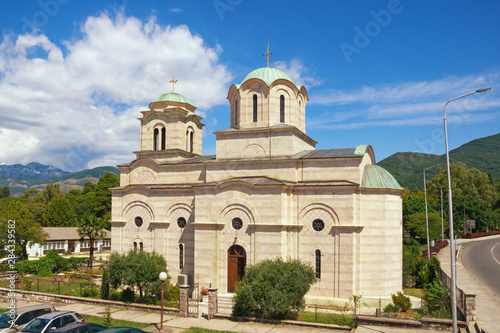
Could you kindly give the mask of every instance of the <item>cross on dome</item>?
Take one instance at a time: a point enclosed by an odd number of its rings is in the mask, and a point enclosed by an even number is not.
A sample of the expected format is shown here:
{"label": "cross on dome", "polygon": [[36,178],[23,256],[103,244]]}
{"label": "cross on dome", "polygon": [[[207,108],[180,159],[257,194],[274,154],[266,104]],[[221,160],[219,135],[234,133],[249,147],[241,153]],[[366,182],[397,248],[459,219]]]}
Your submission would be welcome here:
{"label": "cross on dome", "polygon": [[269,53],[269,42],[268,40],[268,45],[267,50],[263,55],[267,56],[267,67],[269,67],[269,59],[270,55],[273,55],[273,53]]}
{"label": "cross on dome", "polygon": [[175,77],[173,76],[172,80],[169,81],[169,83],[172,83],[172,93],[174,93],[174,86],[176,82],[177,84],[178,80],[175,80]]}

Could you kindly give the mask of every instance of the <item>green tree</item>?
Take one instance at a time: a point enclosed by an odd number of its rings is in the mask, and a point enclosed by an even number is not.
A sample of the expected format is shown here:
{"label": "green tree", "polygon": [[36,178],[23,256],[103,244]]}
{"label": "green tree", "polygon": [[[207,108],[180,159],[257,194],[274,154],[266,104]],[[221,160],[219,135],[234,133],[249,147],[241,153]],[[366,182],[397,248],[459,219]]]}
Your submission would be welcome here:
{"label": "green tree", "polygon": [[88,264],[90,275],[93,267],[94,243],[96,240],[100,240],[104,238],[106,234],[105,229],[106,224],[102,218],[98,218],[94,216],[90,216],[85,219],[81,220],[78,226],[78,233],[80,237],[80,242],[83,242],[85,240],[89,240],[90,245],[89,252],[89,264]]}
{"label": "green tree", "polygon": [[[425,211],[423,212],[416,213],[409,216],[406,226],[410,236],[418,240],[422,244],[427,244],[427,231],[426,224]],[[428,213],[429,240],[433,240],[438,241],[441,237],[441,218],[440,213],[436,212]]]}
{"label": "green tree", "polygon": [[[28,243],[37,243],[42,244],[47,239],[48,235],[47,233],[43,231],[42,226],[34,221],[32,215],[26,206],[19,200],[12,200],[4,207],[0,213],[1,218],[0,227],[0,231],[2,235],[9,235],[9,226],[9,221],[16,221],[14,230],[15,250],[16,255],[21,259],[28,259],[27,247]],[[8,237],[0,237],[0,245],[2,249],[11,244]]]}
{"label": "green tree", "polygon": [[284,261],[280,258],[272,260],[266,260],[262,261],[257,264],[246,267],[244,278],[237,285],[235,294],[235,302],[233,308],[233,314],[237,316],[241,315],[280,319],[287,318],[293,313],[297,313],[303,309],[305,305],[304,295],[309,291],[311,285],[316,282],[314,269],[308,264],[304,263],[299,260],[292,260]]}
{"label": "green tree", "polygon": [[108,189],[110,188],[119,186],[119,178],[112,173],[108,172],[101,177],[98,182],[96,186],[95,192],[95,196],[93,199],[93,209],[96,216],[103,218],[107,222],[111,219],[111,191]]}
{"label": "green tree", "polygon": [[[470,196],[483,203],[486,207],[491,208],[498,200],[498,194],[488,175],[475,168],[468,169],[460,164],[451,164],[450,168],[451,174],[451,181],[453,198],[461,196]],[[445,185],[447,185],[447,173],[446,169],[443,169],[433,178],[427,182],[427,186],[428,194],[436,198],[440,197],[440,188]]]}
{"label": "green tree", "polygon": [[126,254],[111,253],[108,267],[109,271],[109,279],[112,286],[116,288],[119,286],[126,286],[137,287],[139,290],[141,299],[143,296],[143,292],[148,285],[158,280],[158,276],[162,271],[168,274],[166,261],[163,256],[154,252],[149,252],[133,249],[132,249]]}
{"label": "green tree", "polygon": [[75,193],[70,193],[66,194],[66,198],[70,201],[74,208],[77,220],[85,219],[89,216],[94,215],[93,208],[93,199],[96,193],[92,192],[87,192],[89,193],[78,195],[73,194]]}
{"label": "green tree", "polygon": [[52,184],[54,183],[49,183],[51,184],[47,184],[46,189],[38,193],[36,197],[34,199],[35,202],[38,202],[45,206],[47,206],[51,201],[57,197],[62,196],[63,196],[63,194],[60,189],[60,187],[58,183]]}
{"label": "green tree", "polygon": [[101,291],[101,299],[107,300],[108,298],[109,300],[109,282],[107,269],[105,269],[102,276]]}
{"label": "green tree", "polygon": [[11,197],[10,196],[10,191],[9,187],[3,187],[0,192],[0,199],[5,198]]}
{"label": "green tree", "polygon": [[478,200],[470,196],[460,197],[453,197],[453,207],[454,223],[456,234],[459,235],[465,232],[469,232],[471,230],[466,230],[466,220],[475,220],[476,225],[472,232],[481,232],[486,231],[490,226],[493,230],[496,224],[495,216],[491,210]]}
{"label": "green tree", "polygon": [[76,215],[73,207],[68,199],[64,196],[58,196],[53,198],[47,206],[43,214],[43,225],[49,227],[71,227],[77,225]]}
{"label": "green tree", "polygon": [[95,190],[96,185],[94,183],[90,182],[86,182],[82,191],[82,194],[86,194],[92,192],[96,191]]}

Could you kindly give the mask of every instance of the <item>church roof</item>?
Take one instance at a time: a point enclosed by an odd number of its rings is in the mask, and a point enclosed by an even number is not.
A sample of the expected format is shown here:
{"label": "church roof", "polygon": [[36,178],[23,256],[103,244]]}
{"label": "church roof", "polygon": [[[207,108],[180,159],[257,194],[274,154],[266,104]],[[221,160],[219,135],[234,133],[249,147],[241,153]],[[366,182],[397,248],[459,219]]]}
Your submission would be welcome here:
{"label": "church roof", "polygon": [[171,92],[173,93],[167,93],[163,94],[156,99],[153,103],[158,102],[170,102],[185,103],[194,106],[186,97],[180,94]]}
{"label": "church roof", "polygon": [[248,74],[242,82],[237,87],[241,86],[242,84],[251,79],[259,79],[263,81],[269,88],[272,84],[274,82],[281,79],[286,80],[292,83],[300,90],[300,86],[297,86],[293,81],[287,74],[280,70],[275,68],[269,67],[263,67],[254,70]]}
{"label": "church roof", "polygon": [[399,184],[395,178],[386,170],[378,165],[372,164],[367,164],[364,169],[363,179],[360,187],[371,188],[384,188],[402,190],[403,188]]}

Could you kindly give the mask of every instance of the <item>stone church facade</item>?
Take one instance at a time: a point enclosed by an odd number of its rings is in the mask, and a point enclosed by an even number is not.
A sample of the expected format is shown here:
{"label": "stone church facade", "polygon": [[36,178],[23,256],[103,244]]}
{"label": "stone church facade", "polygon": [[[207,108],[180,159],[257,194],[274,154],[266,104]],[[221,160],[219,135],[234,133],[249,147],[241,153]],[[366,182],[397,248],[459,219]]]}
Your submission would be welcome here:
{"label": "stone church facade", "polygon": [[134,247],[164,254],[173,283],[199,283],[201,287],[217,287],[220,293],[232,293],[238,280],[244,275],[245,266],[273,258],[298,258],[315,268],[318,283],[313,285],[307,297],[309,302],[327,302],[348,298],[355,293],[367,297],[387,296],[402,289],[402,188],[387,171],[376,165],[373,149],[368,144],[346,149],[315,150],[316,142],[306,134],[306,107],[308,96],[305,88],[294,83],[287,74],[275,68],[265,67],[254,70],[239,84],[232,84],[227,95],[230,108],[230,128],[216,132],[216,155],[202,155],[202,118],[195,113],[195,108],[187,98],[177,93],[163,94],[141,113],[141,146],[134,161],[120,166],[120,187],[112,190],[112,251],[125,252]]}

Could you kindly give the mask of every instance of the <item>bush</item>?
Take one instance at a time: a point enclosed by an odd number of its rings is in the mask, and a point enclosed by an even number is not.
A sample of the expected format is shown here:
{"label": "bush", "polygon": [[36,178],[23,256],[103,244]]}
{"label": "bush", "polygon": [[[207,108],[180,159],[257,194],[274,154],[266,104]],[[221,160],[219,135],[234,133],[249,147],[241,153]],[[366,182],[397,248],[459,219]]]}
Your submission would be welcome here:
{"label": "bush", "polygon": [[424,311],[430,315],[440,318],[451,318],[450,298],[449,294],[449,290],[447,286],[441,285],[437,279],[436,279],[429,283],[424,291],[425,295],[425,302]]}
{"label": "bush", "polygon": [[135,300],[135,292],[130,288],[128,288],[122,291],[121,300],[124,302],[129,303],[133,303]]}
{"label": "bush", "polygon": [[104,270],[102,277],[101,292],[101,299],[107,300],[109,297],[109,286],[108,275],[107,270]]}
{"label": "bush", "polygon": [[410,297],[405,295],[400,291],[396,294],[391,294],[392,299],[395,306],[400,308],[402,312],[408,312],[411,308],[411,302]]}
{"label": "bush", "polygon": [[87,287],[82,290],[82,296],[85,297],[97,297],[99,294],[99,290],[93,286],[89,287]]}
{"label": "bush", "polygon": [[19,261],[15,264],[15,268],[18,273],[22,276],[27,274],[31,274],[39,276],[52,276],[52,264],[48,261],[43,258],[39,260],[27,261],[29,260],[23,260]]}
{"label": "bush", "polygon": [[389,304],[382,310],[387,313],[394,312],[398,312],[402,309],[398,306],[393,304]]}
{"label": "bush", "polygon": [[285,262],[280,258],[272,260],[265,260],[255,265],[248,266],[242,280],[237,284],[233,309],[233,315],[240,316],[256,316],[264,318],[282,319],[290,317],[294,313],[296,314],[303,309],[305,305],[304,296],[309,290],[311,285],[316,282],[314,269],[308,264],[303,263],[299,260],[290,260]]}

